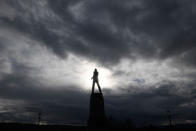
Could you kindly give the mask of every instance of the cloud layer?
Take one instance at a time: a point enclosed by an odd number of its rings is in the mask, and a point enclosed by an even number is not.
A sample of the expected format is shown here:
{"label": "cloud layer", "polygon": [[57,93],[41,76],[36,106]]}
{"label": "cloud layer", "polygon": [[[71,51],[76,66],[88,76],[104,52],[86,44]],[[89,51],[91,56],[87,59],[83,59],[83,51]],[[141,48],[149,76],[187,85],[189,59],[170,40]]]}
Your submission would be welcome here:
{"label": "cloud layer", "polygon": [[[196,116],[195,109],[195,99],[196,71],[195,73],[196,64],[195,60],[196,46],[195,30],[196,26],[196,2],[193,0],[148,0],[125,0],[122,2],[118,0],[55,0],[40,0],[36,1],[30,0],[25,1],[15,0],[0,0],[0,100],[6,102],[0,106],[1,118],[5,120],[15,120],[20,121],[20,118],[26,120],[29,114],[21,114],[22,110],[30,106],[37,107],[43,111],[48,112],[46,121],[52,121],[85,122],[88,115],[88,94],[84,87],[89,85],[83,81],[90,79],[89,68],[94,69],[90,66],[98,66],[100,69],[100,76],[106,70],[110,73],[104,78],[113,83],[112,87],[104,88],[106,104],[106,108],[108,115],[112,115],[119,119],[125,119],[126,116],[141,124],[163,124],[167,121],[163,115],[168,108],[174,112],[174,116],[177,122],[189,122],[194,120]],[[21,105],[21,109],[15,104],[15,100]],[[126,115],[118,114],[126,111]],[[19,113],[13,111],[17,109]],[[14,113],[14,118],[10,118]]]}

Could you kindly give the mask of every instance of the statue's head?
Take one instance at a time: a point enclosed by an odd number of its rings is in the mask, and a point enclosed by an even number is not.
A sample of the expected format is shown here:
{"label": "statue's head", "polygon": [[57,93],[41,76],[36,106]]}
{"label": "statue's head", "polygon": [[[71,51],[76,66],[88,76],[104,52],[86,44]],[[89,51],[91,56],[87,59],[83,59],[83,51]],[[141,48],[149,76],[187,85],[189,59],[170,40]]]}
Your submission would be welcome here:
{"label": "statue's head", "polygon": [[94,71],[96,71],[97,73],[97,71],[96,67]]}

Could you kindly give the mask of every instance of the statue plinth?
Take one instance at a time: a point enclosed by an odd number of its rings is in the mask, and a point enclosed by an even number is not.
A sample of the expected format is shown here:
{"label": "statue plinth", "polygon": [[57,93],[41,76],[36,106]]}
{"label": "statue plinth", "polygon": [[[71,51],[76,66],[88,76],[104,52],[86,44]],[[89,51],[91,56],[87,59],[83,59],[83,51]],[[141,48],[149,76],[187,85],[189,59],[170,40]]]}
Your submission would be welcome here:
{"label": "statue plinth", "polygon": [[104,128],[106,125],[106,119],[104,107],[104,99],[102,93],[92,93],[90,97],[90,107],[89,114],[88,125],[89,129],[93,129],[92,130],[100,128]]}

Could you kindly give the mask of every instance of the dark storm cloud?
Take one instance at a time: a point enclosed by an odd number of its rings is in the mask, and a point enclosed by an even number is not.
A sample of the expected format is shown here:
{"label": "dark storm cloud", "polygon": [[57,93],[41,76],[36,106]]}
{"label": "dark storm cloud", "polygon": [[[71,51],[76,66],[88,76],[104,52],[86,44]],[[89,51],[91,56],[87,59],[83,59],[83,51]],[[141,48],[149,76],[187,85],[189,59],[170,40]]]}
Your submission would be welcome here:
{"label": "dark storm cloud", "polygon": [[[193,64],[195,63],[192,57],[195,53],[195,20],[196,20],[194,6],[196,3],[193,1],[188,1],[178,0],[172,1],[167,0],[165,1],[157,0],[143,1],[145,0],[133,1],[135,0],[121,2],[116,0],[112,1],[82,1],[78,0],[74,1],[66,1],[59,0],[55,1],[48,1],[47,10],[51,11],[58,19],[52,19],[52,17],[46,17],[46,20],[40,19],[37,20],[35,16],[40,14],[34,14],[27,9],[23,3],[21,7],[21,1],[9,1],[9,5],[16,9],[18,14],[13,20],[5,16],[1,17],[1,23],[14,28],[21,32],[28,34],[35,39],[43,41],[45,45],[54,51],[58,56],[65,57],[68,52],[74,53],[80,55],[96,60],[103,64],[117,63],[122,58],[130,58],[134,59],[135,57],[152,58],[167,58],[174,57],[174,59],[182,58],[184,63]],[[72,12],[71,13],[70,8],[76,6],[81,3],[82,3],[80,7]],[[32,9],[36,8],[37,4],[25,2],[27,5],[30,4]],[[63,32],[61,35],[51,31],[52,28]],[[73,13],[77,13],[81,16],[76,19]],[[25,18],[23,14],[25,11],[30,17]],[[39,6],[38,9],[43,7]]]}
{"label": "dark storm cloud", "polygon": [[[195,114],[196,113],[194,109],[192,109],[196,107],[194,97],[194,95],[188,94],[186,89],[182,92],[182,88],[189,88],[188,84],[184,87],[178,87],[174,84],[170,83],[161,85],[157,88],[152,88],[140,91],[133,92],[122,95],[116,95],[118,96],[110,95],[106,95],[105,100],[106,106],[106,110],[109,116],[111,115],[112,117],[117,118],[124,120],[129,118],[130,119],[136,124],[143,125],[156,124],[160,124],[166,122],[167,124],[167,110],[170,110],[172,113],[173,120],[177,122],[177,124],[180,120],[182,122],[188,120],[192,120],[196,117]],[[193,92],[193,89],[189,90]]]}
{"label": "dark storm cloud", "polygon": [[[1,99],[9,100],[12,104],[11,107],[8,103],[4,103],[6,108],[1,109],[1,111],[5,112],[0,115],[2,120],[7,121],[5,120],[18,121],[25,121],[32,122],[36,120],[36,115],[38,112],[42,112],[43,116],[42,122],[43,120],[49,123],[53,122],[68,123],[70,122],[75,123],[85,123],[87,119],[88,109],[88,100],[89,95],[78,88],[74,87],[64,87],[60,90],[51,89],[46,87],[44,89],[44,85],[42,85],[28,76],[19,76],[19,72],[18,74],[13,74],[4,76],[4,77],[0,82],[1,87],[0,98]],[[16,101],[24,103],[21,105],[16,103]]]}
{"label": "dark storm cloud", "polygon": [[[43,119],[41,120],[50,123],[55,123],[59,124],[66,123],[85,123],[87,119],[88,113],[88,104],[89,94],[85,92],[78,87],[65,85],[64,87],[49,87],[44,85],[43,83],[39,82],[38,78],[32,76],[32,73],[38,73],[39,69],[24,64],[19,62],[15,59],[9,56],[10,57],[4,59],[5,55],[1,54],[2,57],[0,63],[1,70],[0,71],[4,71],[5,66],[7,61],[11,66],[11,72],[7,73],[8,72],[0,72],[0,118],[2,121],[25,122],[35,122],[37,118],[37,113],[42,112]],[[8,51],[4,45],[4,52]],[[29,110],[30,107],[34,110]]]}
{"label": "dark storm cloud", "polygon": [[[194,8],[196,4],[194,0],[135,0],[124,0],[123,2],[118,0],[89,0],[84,1],[80,0],[47,0],[48,4],[43,4],[44,2],[8,0],[2,0],[1,3],[7,4],[9,8],[4,10],[9,14],[3,15],[0,12],[0,26],[5,28],[10,32],[14,31],[32,39],[51,50],[58,56],[62,58],[66,58],[67,54],[71,53],[82,56],[105,65],[113,65],[119,62],[122,58],[153,60],[155,59],[164,60],[171,57],[174,67],[178,63],[194,67],[196,64],[195,58],[196,46],[196,31],[196,11]],[[45,116],[46,120],[50,121],[66,121],[76,120],[86,121],[88,113],[88,95],[77,87],[66,87],[60,91],[47,88],[31,76],[31,72],[40,72],[37,68],[27,66],[23,63],[17,62],[12,55],[12,51],[8,51],[7,46],[9,42],[6,38],[0,37],[0,69],[3,70],[7,67],[7,61],[10,65],[11,73],[0,73],[0,98],[4,99],[24,101],[26,104],[21,106],[22,110],[29,106],[44,111],[47,116]],[[166,117],[165,114],[168,109],[176,113],[176,119],[186,120],[191,119],[195,119],[195,80],[188,84],[184,83],[184,87],[179,87],[178,83],[161,84],[156,88],[152,88],[138,92],[139,89],[128,88],[119,88],[124,91],[126,91],[131,94],[115,96],[110,95],[111,90],[105,90],[105,95],[107,115],[113,115],[118,118],[125,117],[129,117],[139,123],[159,123],[165,121]],[[22,117],[18,116],[16,112],[9,112],[0,117],[4,119],[11,118],[18,120],[25,118],[26,114]],[[115,75],[130,74],[122,71],[114,72]],[[145,79],[134,79],[139,83],[145,82]],[[196,74],[192,73],[188,77],[194,78]],[[185,89],[186,92],[192,92],[186,95],[182,93]],[[11,110],[17,109],[14,107],[5,107]],[[10,9],[10,8],[15,10],[12,14]]]}

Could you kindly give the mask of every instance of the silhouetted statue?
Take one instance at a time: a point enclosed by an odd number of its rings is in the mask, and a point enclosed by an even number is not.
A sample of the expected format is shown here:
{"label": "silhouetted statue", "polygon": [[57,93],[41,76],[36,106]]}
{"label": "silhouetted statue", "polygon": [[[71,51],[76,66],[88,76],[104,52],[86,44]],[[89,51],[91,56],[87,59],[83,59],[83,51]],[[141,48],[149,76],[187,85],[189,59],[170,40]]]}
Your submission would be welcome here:
{"label": "silhouetted statue", "polygon": [[93,75],[94,76],[90,79],[93,79],[92,89],[92,93],[94,93],[94,88],[96,82],[97,85],[100,93],[102,93],[101,88],[99,84],[98,75],[99,74],[96,68],[95,69]]}
{"label": "silhouetted statue", "polygon": [[[95,69],[93,75],[94,76],[90,79],[93,79],[92,92],[90,98],[89,116],[88,121],[88,130],[91,131],[95,131],[100,130],[104,131],[106,128],[107,119],[105,115],[104,102],[104,100],[100,85],[99,86],[98,76],[98,72],[96,68]],[[97,84],[99,91],[100,92],[94,93],[94,89],[95,83]]]}

